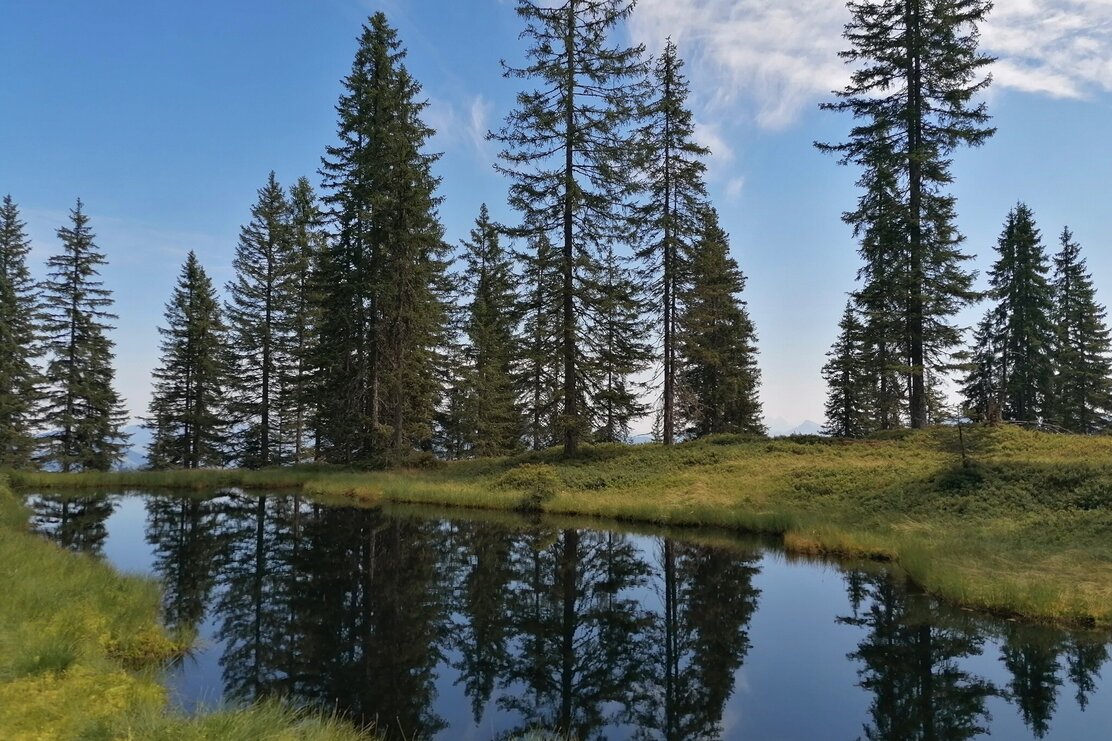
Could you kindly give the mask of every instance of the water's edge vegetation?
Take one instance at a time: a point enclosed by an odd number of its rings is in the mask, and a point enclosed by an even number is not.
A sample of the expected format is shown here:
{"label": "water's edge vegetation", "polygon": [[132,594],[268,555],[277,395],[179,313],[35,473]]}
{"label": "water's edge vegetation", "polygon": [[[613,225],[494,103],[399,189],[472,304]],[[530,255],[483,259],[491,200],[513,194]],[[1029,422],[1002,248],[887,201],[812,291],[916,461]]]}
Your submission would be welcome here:
{"label": "water's edge vegetation", "polygon": [[188,717],[168,712],[166,693],[159,680],[158,668],[187,651],[192,637],[170,635],[159,625],[159,586],[152,580],[119,573],[100,560],[67,551],[26,531],[28,513],[12,490],[7,476],[0,476],[0,637],[0,725],[6,739],[112,739],[131,738],[200,741],[210,739],[271,739],[278,741],[355,741],[366,738],[340,721],[297,713],[274,702]]}
{"label": "water's edge vegetation", "polygon": [[399,502],[593,516],[673,526],[714,526],[780,536],[789,551],[890,561],[926,590],[962,606],[1035,621],[1106,627],[1112,622],[1112,437],[1052,435],[1010,427],[939,428],[858,441],[817,438],[712,437],[672,447],[600,445],[567,459],[556,449],[504,458],[457,462],[401,471],[363,472],[318,468],[59,474],[35,473],[12,474],[17,486],[56,489],[90,487],[298,489],[310,495],[366,502]]}

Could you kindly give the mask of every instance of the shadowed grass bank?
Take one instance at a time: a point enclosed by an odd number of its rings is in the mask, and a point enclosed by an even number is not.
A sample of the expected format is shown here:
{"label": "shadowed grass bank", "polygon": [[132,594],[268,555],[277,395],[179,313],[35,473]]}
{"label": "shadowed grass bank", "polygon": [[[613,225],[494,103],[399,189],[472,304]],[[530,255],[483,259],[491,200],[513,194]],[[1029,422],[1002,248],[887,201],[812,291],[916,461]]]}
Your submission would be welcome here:
{"label": "shadowed grass bank", "polygon": [[777,439],[725,436],[675,446],[594,446],[570,460],[551,450],[500,459],[457,462],[416,470],[359,473],[318,467],[271,471],[227,471],[17,476],[20,487],[163,487],[198,489],[220,486],[273,489],[296,487],[311,495],[373,503],[385,501],[593,516],[666,525],[711,526],[778,535],[790,551],[893,561],[925,589],[965,606],[1038,620],[1112,626],[1112,438],[1053,435],[1004,427],[966,429],[963,442],[951,427],[851,442],[815,438]]}
{"label": "shadowed grass bank", "polygon": [[7,739],[160,739],[310,741],[354,741],[363,737],[339,722],[297,715],[272,704],[187,719],[167,712],[165,691],[158,681],[157,667],[187,649],[189,637],[168,635],[159,625],[159,586],[152,580],[122,575],[92,557],[66,552],[46,540],[24,532],[27,514],[11,491],[6,478],[0,476],[0,737]]}

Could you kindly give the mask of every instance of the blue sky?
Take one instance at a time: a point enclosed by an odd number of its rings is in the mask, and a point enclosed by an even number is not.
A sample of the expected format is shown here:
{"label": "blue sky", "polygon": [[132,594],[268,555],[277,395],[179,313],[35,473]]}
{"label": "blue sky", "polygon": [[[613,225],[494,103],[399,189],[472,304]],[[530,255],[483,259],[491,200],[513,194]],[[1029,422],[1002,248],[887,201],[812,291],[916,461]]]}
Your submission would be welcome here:
{"label": "blue sky", "polygon": [[[194,249],[219,284],[227,281],[238,232],[271,168],[287,186],[304,174],[316,181],[320,155],[333,138],[340,79],[348,72],[361,22],[374,10],[384,9],[409,51],[408,65],[430,101],[427,121],[439,131],[433,145],[442,152],[442,217],[450,242],[465,236],[482,202],[506,220],[506,182],[491,170],[495,149],[482,136],[509,112],[519,83],[501,78],[499,60],[522,61],[521,28],[509,0],[97,0],[5,0],[0,36],[0,193],[12,193],[30,227],[36,270],[58,246],[54,233],[79,195],[111,263],[103,274],[117,301],[118,385],[134,415],[145,414],[164,303],[187,251]],[[766,417],[821,421],[824,390],[819,373],[857,267],[855,244],[838,216],[853,205],[855,174],[811,148],[813,140],[840,140],[850,121],[816,109],[847,74],[837,58],[846,10],[833,0],[642,0],[624,33],[656,51],[670,34],[687,60],[700,139],[714,150],[709,173],[711,193],[732,236],[733,252],[749,279],[747,299],[760,336]],[[1112,167],[1112,6],[1105,0],[1002,0],[983,32],[983,47],[999,57],[988,102],[1000,133],[983,148],[959,153],[954,166],[961,228],[983,274],[1006,212],[1020,199],[1032,206],[1049,248],[1067,223],[1085,248],[1102,300],[1112,298],[1112,191],[1108,177]],[[977,307],[960,318],[971,325],[983,310]]]}

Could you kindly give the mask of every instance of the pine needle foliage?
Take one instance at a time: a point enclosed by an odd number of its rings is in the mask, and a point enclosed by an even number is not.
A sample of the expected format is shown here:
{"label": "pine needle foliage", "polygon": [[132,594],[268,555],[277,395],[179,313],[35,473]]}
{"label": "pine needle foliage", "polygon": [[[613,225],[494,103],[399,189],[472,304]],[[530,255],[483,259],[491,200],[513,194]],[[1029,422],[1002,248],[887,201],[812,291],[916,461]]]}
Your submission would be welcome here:
{"label": "pine needle foliage", "polygon": [[283,459],[296,463],[304,462],[316,457],[315,430],[317,423],[316,398],[315,394],[317,375],[314,363],[319,339],[319,278],[321,254],[326,248],[327,236],[324,229],[324,217],[315,192],[308,178],[302,177],[289,189],[289,237],[291,246],[288,308],[285,331],[289,345],[289,356],[282,370],[282,435],[286,450]]}
{"label": "pine needle foliage", "polygon": [[290,301],[295,294],[294,269],[295,254],[290,236],[289,205],[283,188],[271,171],[251,210],[251,221],[242,227],[233,263],[235,277],[228,285],[227,319],[231,332],[231,344],[235,351],[234,381],[230,410],[237,423],[236,438],[237,457],[242,466],[254,468],[283,464],[282,415],[282,377],[289,358],[289,333]]}
{"label": "pine needle foliage", "polygon": [[633,171],[633,127],[641,110],[647,70],[641,46],[627,46],[612,40],[618,27],[634,9],[635,0],[563,0],[557,3],[517,0],[517,15],[526,23],[522,36],[529,44],[526,67],[504,66],[506,77],[530,81],[535,87],[517,94],[517,106],[491,138],[503,145],[497,170],[511,179],[508,203],[525,217],[517,235],[552,234],[556,241],[560,271],[560,349],[562,354],[560,435],[566,454],[576,454],[581,440],[591,431],[587,383],[591,360],[584,340],[596,329],[592,323],[597,309],[592,281],[600,272],[600,253],[610,244],[627,242],[632,226],[632,204],[641,186]]}
{"label": "pine needle foliage", "polygon": [[562,283],[559,253],[544,232],[531,236],[529,249],[516,254],[522,270],[518,309],[522,319],[520,334],[520,359],[516,366],[516,381],[525,419],[524,442],[531,450],[540,450],[556,444],[561,440],[560,420],[562,391],[561,374],[563,368],[561,346],[562,311],[563,305],[559,299]]}
{"label": "pine needle foliage", "polygon": [[40,311],[36,287],[27,265],[27,257],[31,247],[18,207],[10,195],[6,195],[0,205],[0,468],[20,469],[33,467],[36,442],[35,426],[41,389],[41,377],[36,363],[40,353],[38,324]]}
{"label": "pine needle foliage", "polygon": [[680,335],[681,379],[691,406],[684,414],[689,423],[684,436],[695,437],[721,433],[764,433],[762,407],[759,399],[760,373],[757,361],[756,331],[741,296],[745,286],[745,278],[729,251],[729,238],[719,224],[717,213],[711,208],[704,212],[703,232],[693,252],[690,284],[681,297],[683,306],[678,322]]}
{"label": "pine needle foliage", "polygon": [[47,356],[43,426],[47,430],[41,439],[40,463],[64,471],[107,471],[122,458],[127,436],[122,430],[128,416],[114,388],[113,343],[108,334],[113,319],[111,293],[99,279],[101,267],[107,262],[98,247],[82,202],[79,198],[70,215],[70,224],[56,230],[63,249],[48,259],[48,275],[40,288],[43,299],[43,334]]}
{"label": "pine needle foliage", "polygon": [[484,203],[468,239],[461,244],[466,290],[471,299],[466,309],[465,329],[467,342],[464,352],[462,416],[465,421],[464,446],[472,455],[479,457],[505,455],[519,450],[523,421],[517,398],[513,368],[518,352],[519,343],[516,333],[518,322],[517,278],[514,273],[512,255],[503,248],[499,232]]}
{"label": "pine needle foliage", "polygon": [[1000,416],[1005,420],[1027,422],[1045,422],[1052,407],[1052,395],[1054,330],[1051,324],[1053,301],[1048,277],[1049,261],[1031,210],[1021,202],[1008,215],[997,244],[998,258],[989,272],[991,296],[996,302],[978,327],[974,354],[978,363],[967,380],[967,404],[981,416],[992,416],[983,396],[978,396],[976,390],[982,388],[996,389]]}
{"label": "pine needle foliage", "polygon": [[322,164],[326,207],[333,236],[322,260],[318,399],[323,456],[334,462],[374,464],[401,460],[432,446],[434,414],[440,401],[449,319],[447,303],[453,287],[447,276],[448,252],[437,213],[439,180],[430,172],[439,156],[424,151],[433,131],[420,119],[428,103],[420,99],[421,88],[403,64],[406,53],[384,14],[376,12],[363,28],[360,44],[337,107],[339,143],[328,148]]}
{"label": "pine needle foliage", "polygon": [[1065,228],[1060,237],[1060,250],[1053,259],[1054,270],[1052,284],[1053,304],[1051,324],[1054,328],[1052,362],[1054,369],[1053,394],[1050,418],[1053,423],[1071,432],[1090,434],[1106,431],[1112,422],[1112,336],[1107,325],[1107,309],[1097,301],[1094,285],[1079,244],[1069,229]]}
{"label": "pine needle foliage", "polygon": [[192,250],[182,267],[178,280],[164,313],[165,326],[158,328],[162,338],[160,363],[153,373],[154,387],[146,425],[153,435],[147,451],[148,465],[154,469],[179,468],[191,469],[222,466],[229,460],[228,421],[226,405],[226,391],[231,379],[231,353],[221,309],[214,286]]}
{"label": "pine needle foliage", "polygon": [[872,430],[872,390],[868,377],[862,370],[867,364],[868,349],[865,327],[852,300],[846,304],[839,326],[839,334],[827,355],[827,361],[823,367],[822,374],[828,389],[825,411],[826,417],[823,433],[834,437],[853,438],[863,437]]}
{"label": "pine needle foliage", "polygon": [[592,401],[589,408],[595,440],[601,442],[624,442],[628,440],[631,422],[647,413],[648,407],[642,400],[646,389],[633,378],[647,368],[652,356],[652,347],[648,342],[642,291],[631,271],[611,244],[605,251],[599,268],[601,273],[595,278],[594,330],[586,339],[591,359],[585,378],[587,390]]}
{"label": "pine needle foliage", "polygon": [[856,209],[843,217],[868,241],[861,250],[868,264],[866,278],[891,289],[900,335],[884,338],[884,345],[901,344],[907,349],[904,371],[907,379],[909,423],[917,428],[927,425],[929,401],[928,377],[944,373],[962,332],[953,322],[954,315],[977,298],[961,246],[964,239],[955,226],[955,198],[946,191],[952,182],[951,155],[960,146],[981,146],[994,132],[984,103],[975,101],[992,79],[984,73],[993,60],[978,51],[979,25],[992,7],[990,0],[853,0],[847,4],[851,17],[844,34],[850,47],[839,56],[854,67],[849,84],[822,109],[852,114],[855,122],[847,141],[839,144],[816,143],[820,150],[838,155],[841,164],[861,167],[863,194]]}
{"label": "pine needle foliage", "polygon": [[646,182],[646,198],[638,210],[639,244],[637,255],[642,262],[641,281],[650,303],[650,316],[660,337],[659,364],[661,375],[660,421],[662,443],[672,445],[676,439],[677,378],[679,371],[677,325],[680,293],[686,288],[691,253],[701,233],[703,212],[707,205],[707,192],[704,179],[710,150],[696,142],[693,114],[688,107],[689,86],[676,45],[669,38],[659,59],[655,62],[650,80],[651,89],[642,118],[639,139],[641,161],[639,167]]}

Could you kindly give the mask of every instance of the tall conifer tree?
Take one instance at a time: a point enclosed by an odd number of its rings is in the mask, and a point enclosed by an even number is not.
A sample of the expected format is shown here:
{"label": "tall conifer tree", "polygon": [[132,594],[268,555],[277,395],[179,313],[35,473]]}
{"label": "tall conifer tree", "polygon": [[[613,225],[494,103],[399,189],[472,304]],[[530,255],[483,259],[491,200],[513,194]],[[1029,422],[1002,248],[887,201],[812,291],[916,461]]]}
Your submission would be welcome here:
{"label": "tall conifer tree", "polygon": [[557,443],[561,439],[560,414],[562,354],[560,350],[562,334],[560,291],[563,285],[558,253],[547,236],[540,233],[532,237],[529,249],[517,255],[523,267],[519,311],[522,318],[521,358],[517,370],[517,381],[525,419],[525,442],[531,449],[538,450]]}
{"label": "tall conifer tree", "polygon": [[605,251],[600,266],[600,273],[595,280],[597,292],[594,329],[584,344],[591,349],[591,360],[586,369],[587,389],[593,402],[590,408],[596,440],[603,442],[625,442],[628,438],[632,421],[644,415],[648,408],[642,401],[643,387],[632,378],[647,367],[651,357],[651,346],[647,343],[643,301],[634,278],[611,244]]}
{"label": "tall conifer tree", "polygon": [[680,293],[684,290],[690,253],[701,231],[702,213],[707,201],[704,160],[711,152],[696,142],[693,116],[687,105],[689,88],[675,44],[669,38],[661,57],[655,62],[651,95],[644,112],[644,122],[640,131],[641,167],[647,182],[647,198],[639,213],[642,236],[638,256],[644,262],[643,283],[650,297],[660,336],[660,354],[662,381],[661,408],[661,439],[667,446],[675,442],[676,426],[678,358],[677,320]]}
{"label": "tall conifer tree", "polygon": [[295,463],[309,459],[312,448],[310,436],[316,426],[315,383],[314,363],[317,352],[319,316],[319,275],[321,254],[325,247],[326,235],[323,228],[323,218],[312,184],[303,176],[289,191],[289,234],[292,250],[290,268],[290,290],[287,333],[290,356],[284,370],[282,382],[283,402],[283,424],[289,459]]}
{"label": "tall conifer tree", "polygon": [[1097,302],[1093,283],[1080,247],[1067,227],[1060,236],[1060,250],[1054,259],[1052,324],[1055,330],[1052,359],[1055,372],[1051,418],[1053,422],[1072,432],[1091,434],[1108,429],[1112,421],[1112,339],[1106,321],[1107,309]]}
{"label": "tall conifer tree", "polygon": [[152,432],[152,439],[148,447],[148,463],[153,468],[182,468],[191,469],[224,465],[228,458],[227,421],[225,391],[230,380],[229,363],[231,358],[219,302],[212,283],[194,254],[190,251],[165,311],[165,326],[158,329],[162,337],[160,366],[153,372],[154,386],[147,425]]}
{"label": "tall conifer tree", "polygon": [[518,93],[518,107],[510,113],[504,126],[490,136],[504,146],[498,170],[512,179],[509,203],[525,216],[521,233],[557,233],[562,281],[559,298],[561,305],[562,399],[561,436],[566,454],[574,454],[589,426],[584,385],[587,360],[584,342],[594,311],[590,281],[598,269],[600,248],[629,239],[632,198],[639,187],[630,166],[632,126],[641,107],[646,69],[642,46],[629,47],[610,41],[617,26],[632,12],[635,0],[563,0],[555,4],[535,0],[518,0],[517,13],[527,25],[521,36],[529,40],[528,65],[522,68],[506,67],[505,76],[534,82],[537,88]]}
{"label": "tall conifer tree", "polygon": [[39,307],[35,286],[26,263],[30,245],[18,208],[10,195],[6,195],[0,207],[0,468],[26,468],[32,465],[36,445],[34,427],[41,382],[40,375],[35,363],[40,351],[38,340]]}
{"label": "tall conifer tree", "polygon": [[284,463],[281,425],[282,377],[289,360],[289,328],[290,302],[295,293],[293,266],[295,256],[290,235],[289,205],[282,187],[272,171],[265,185],[259,189],[257,203],[251,208],[252,220],[242,228],[233,263],[236,276],[228,285],[229,300],[227,311],[232,346],[235,352],[234,387],[231,410],[239,425],[238,458],[245,467],[262,467]]}
{"label": "tall conifer tree", "polygon": [[740,295],[745,288],[745,278],[729,251],[729,238],[719,225],[717,213],[711,208],[704,212],[703,232],[693,251],[690,284],[682,296],[682,311],[678,319],[682,370],[681,379],[689,394],[694,408],[685,412],[690,428],[685,432],[696,437],[718,433],[765,433],[759,398],[760,373],[758,365],[755,329]]}
{"label": "tall conifer tree", "polygon": [[822,370],[823,377],[827,384],[826,422],[822,432],[836,437],[859,438],[871,430],[871,403],[872,392],[865,371],[868,351],[865,328],[852,301],[847,303],[839,327],[840,332],[827,355],[828,359]]}
{"label": "tall conifer tree", "polygon": [[[998,390],[1002,419],[1027,422],[1045,421],[1051,405],[1050,396],[1053,370],[1051,360],[1054,332],[1051,322],[1053,306],[1050,286],[1048,281],[1049,261],[1031,210],[1021,202],[1009,214],[997,243],[998,257],[989,273],[992,297],[997,302],[979,328],[978,345],[974,352],[980,363],[992,363],[992,386]],[[986,368],[973,368],[967,383],[985,384]],[[974,403],[977,399],[967,392],[967,402]]]}
{"label": "tall conifer tree", "polygon": [[981,421],[993,423],[1000,421],[1003,401],[1003,355],[996,343],[1000,336],[999,318],[994,311],[988,310],[974,330],[972,347],[965,355],[967,371],[961,391],[967,413]]}
{"label": "tall conifer tree", "polygon": [[857,275],[861,286],[853,295],[854,306],[862,323],[862,364],[858,372],[869,385],[870,418],[865,426],[869,429],[893,429],[904,423],[912,384],[910,335],[907,329],[908,299],[914,292],[910,284],[908,232],[898,175],[894,168],[889,128],[879,127],[857,184],[863,191],[856,210],[843,218],[853,226],[855,235],[860,241],[859,251],[863,264]]}
{"label": "tall conifer tree", "polygon": [[46,386],[43,422],[47,431],[42,440],[41,462],[66,472],[84,470],[106,471],[121,459],[127,436],[122,430],[128,416],[114,388],[113,343],[107,335],[113,319],[111,293],[99,279],[99,269],[107,262],[97,245],[81,200],[70,212],[71,225],[57,229],[57,234],[62,243],[62,251],[48,259],[48,276],[41,286],[44,310],[43,330],[48,358],[45,374]]}
{"label": "tall conifer tree", "polygon": [[427,103],[419,99],[421,89],[403,64],[405,52],[383,13],[375,13],[365,27],[337,109],[339,144],[328,148],[322,167],[334,237],[322,262],[321,347],[319,352],[321,432],[332,460],[343,462],[382,462],[431,445],[433,419],[441,390],[442,348],[447,324],[447,251],[436,210],[438,180],[430,171],[439,156],[423,151],[433,131],[420,120]]}
{"label": "tall conifer tree", "polygon": [[990,0],[852,0],[847,4],[852,17],[844,32],[851,47],[840,55],[856,68],[847,87],[823,109],[852,113],[857,123],[844,144],[818,144],[822,150],[839,154],[842,163],[864,168],[866,190],[857,210],[844,218],[856,227],[870,224],[877,214],[866,202],[879,195],[868,184],[871,171],[879,184],[897,183],[899,213],[884,212],[882,218],[896,229],[880,246],[904,255],[896,282],[907,290],[899,295],[898,315],[906,341],[909,415],[913,427],[924,427],[928,416],[927,376],[943,370],[953,347],[960,341],[960,330],[951,323],[953,315],[977,296],[972,289],[973,275],[962,266],[969,257],[960,251],[963,238],[955,227],[955,199],[945,191],[952,181],[950,156],[960,145],[979,146],[993,134],[985,105],[974,101],[990,82],[983,72],[993,59],[978,52],[978,27],[992,6]]}
{"label": "tall conifer tree", "polygon": [[518,352],[518,343],[515,334],[518,322],[517,285],[510,254],[502,248],[499,234],[484,203],[468,241],[463,243],[464,277],[471,300],[467,308],[463,411],[468,436],[467,446],[472,454],[480,457],[509,454],[519,447],[522,433],[522,416],[518,405],[513,368]]}

